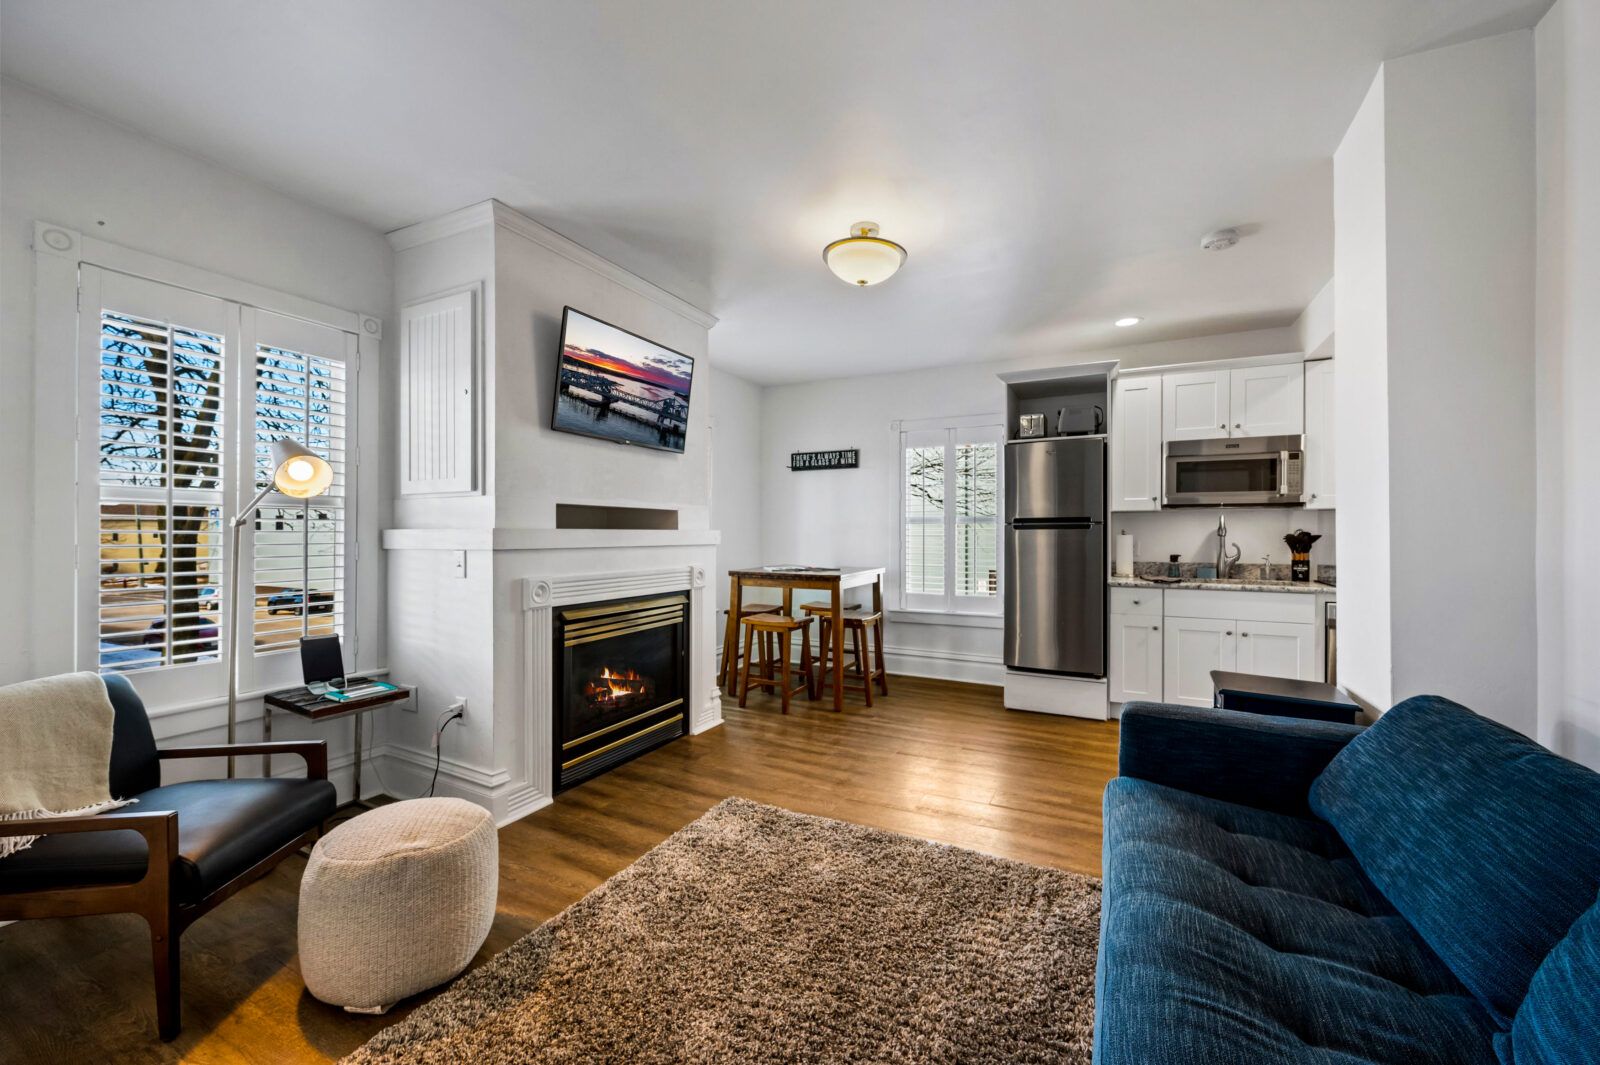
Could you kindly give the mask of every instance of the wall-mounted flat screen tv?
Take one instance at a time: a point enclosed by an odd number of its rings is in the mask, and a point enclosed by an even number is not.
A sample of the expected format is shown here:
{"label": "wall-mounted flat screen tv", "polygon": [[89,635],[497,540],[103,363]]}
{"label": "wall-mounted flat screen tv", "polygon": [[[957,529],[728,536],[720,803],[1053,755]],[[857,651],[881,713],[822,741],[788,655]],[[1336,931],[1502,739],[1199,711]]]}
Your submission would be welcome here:
{"label": "wall-mounted flat screen tv", "polygon": [[693,358],[567,306],[564,310],[553,425],[556,430],[679,453],[684,451],[694,364]]}

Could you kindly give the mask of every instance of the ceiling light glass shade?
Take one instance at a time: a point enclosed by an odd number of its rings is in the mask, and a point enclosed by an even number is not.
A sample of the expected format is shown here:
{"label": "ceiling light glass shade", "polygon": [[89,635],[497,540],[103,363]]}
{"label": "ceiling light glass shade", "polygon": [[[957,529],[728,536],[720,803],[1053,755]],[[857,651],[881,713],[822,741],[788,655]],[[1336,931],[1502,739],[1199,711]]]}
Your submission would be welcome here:
{"label": "ceiling light glass shade", "polygon": [[273,484],[278,491],[293,498],[308,498],[325,493],[331,486],[333,471],[329,463],[305,447],[292,441],[281,439],[272,442]]}
{"label": "ceiling light glass shade", "polygon": [[824,260],[835,275],[845,282],[862,287],[879,283],[891,277],[905,262],[907,255],[905,248],[898,244],[878,237],[879,227],[873,222],[858,222],[851,227],[852,236],[829,243],[823,250]]}

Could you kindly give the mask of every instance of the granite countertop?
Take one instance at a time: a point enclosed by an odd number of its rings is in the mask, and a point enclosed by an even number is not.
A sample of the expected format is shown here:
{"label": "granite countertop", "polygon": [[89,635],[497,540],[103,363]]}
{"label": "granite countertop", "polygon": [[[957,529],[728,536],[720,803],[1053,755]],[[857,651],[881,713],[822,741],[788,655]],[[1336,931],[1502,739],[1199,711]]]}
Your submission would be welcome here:
{"label": "granite countertop", "polygon": [[1293,582],[1281,580],[1239,579],[1226,580],[1185,578],[1174,582],[1158,582],[1141,578],[1112,576],[1108,582],[1111,587],[1123,587],[1161,589],[1187,589],[1308,594],[1336,594],[1336,586],[1319,582]]}

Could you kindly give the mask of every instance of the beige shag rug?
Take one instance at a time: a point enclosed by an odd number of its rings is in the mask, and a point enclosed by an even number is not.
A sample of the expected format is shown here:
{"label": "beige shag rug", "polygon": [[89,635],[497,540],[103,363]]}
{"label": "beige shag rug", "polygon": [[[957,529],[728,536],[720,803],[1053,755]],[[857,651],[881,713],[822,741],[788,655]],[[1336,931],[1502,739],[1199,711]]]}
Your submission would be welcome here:
{"label": "beige shag rug", "polygon": [[732,797],[672,836],[616,876],[346,1058],[348,1065],[543,1063],[1089,1063],[1100,881]]}

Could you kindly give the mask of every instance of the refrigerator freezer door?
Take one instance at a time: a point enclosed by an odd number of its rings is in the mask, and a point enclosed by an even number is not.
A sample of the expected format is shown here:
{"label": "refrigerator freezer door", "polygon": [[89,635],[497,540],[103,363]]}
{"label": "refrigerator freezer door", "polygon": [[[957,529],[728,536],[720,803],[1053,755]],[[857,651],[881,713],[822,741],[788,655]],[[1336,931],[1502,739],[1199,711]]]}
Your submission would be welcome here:
{"label": "refrigerator freezer door", "polygon": [[1103,438],[1069,438],[1014,442],[1006,447],[1007,465],[1004,479],[1007,501],[1006,520],[1054,519],[1103,520],[1105,513],[1105,442]]}
{"label": "refrigerator freezer door", "polygon": [[1005,662],[1008,667],[1098,677],[1105,676],[1105,529],[1101,524],[1007,527],[1005,630]]}

